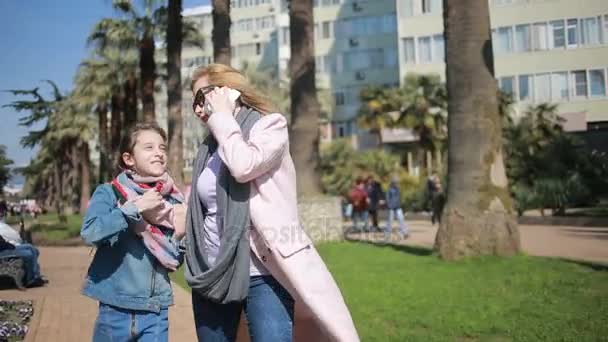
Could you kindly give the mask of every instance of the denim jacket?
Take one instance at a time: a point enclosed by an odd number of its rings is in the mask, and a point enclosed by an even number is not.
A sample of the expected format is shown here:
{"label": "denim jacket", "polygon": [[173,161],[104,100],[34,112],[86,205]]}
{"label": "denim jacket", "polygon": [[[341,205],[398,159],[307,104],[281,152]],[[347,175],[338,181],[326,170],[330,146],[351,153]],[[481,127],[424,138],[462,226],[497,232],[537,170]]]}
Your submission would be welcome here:
{"label": "denim jacket", "polygon": [[119,209],[117,202],[117,198],[110,184],[104,184],[97,187],[91,199],[81,230],[81,236],[86,243],[96,247],[96,253],[89,267],[82,293],[105,304],[127,309],[157,312],[173,304],[173,295],[168,272],[146,248],[141,240],[130,228],[142,218],[133,204],[127,203]]}

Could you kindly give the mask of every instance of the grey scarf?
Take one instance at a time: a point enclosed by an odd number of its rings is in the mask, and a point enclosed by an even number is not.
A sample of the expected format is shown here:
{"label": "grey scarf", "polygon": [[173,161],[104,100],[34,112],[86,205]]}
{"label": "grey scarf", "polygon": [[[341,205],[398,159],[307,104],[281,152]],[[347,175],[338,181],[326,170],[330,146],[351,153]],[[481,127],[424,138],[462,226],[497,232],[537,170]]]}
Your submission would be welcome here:
{"label": "grey scarf", "polygon": [[[203,231],[205,214],[206,210],[202,204],[196,186],[199,177],[206,165],[209,157],[218,147],[215,139],[210,133],[201,146],[193,166],[193,178],[187,216],[185,278],[190,287],[200,295],[212,301],[222,304],[241,301],[247,297],[249,285],[249,270],[250,256],[249,233],[250,222],[249,207],[250,183],[238,183],[230,173],[226,165],[222,164],[217,179],[216,197],[217,203],[217,226],[223,228],[219,253],[215,261],[215,265],[210,266],[204,250]],[[257,120],[261,117],[260,113],[247,108],[242,108],[235,119],[241,128],[244,139],[248,139],[250,129]]]}

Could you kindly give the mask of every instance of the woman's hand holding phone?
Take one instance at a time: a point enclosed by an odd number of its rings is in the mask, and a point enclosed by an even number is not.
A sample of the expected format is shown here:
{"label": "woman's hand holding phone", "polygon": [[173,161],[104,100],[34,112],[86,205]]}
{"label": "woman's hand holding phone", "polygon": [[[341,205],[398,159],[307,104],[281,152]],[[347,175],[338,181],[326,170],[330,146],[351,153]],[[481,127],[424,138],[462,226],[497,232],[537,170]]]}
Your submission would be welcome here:
{"label": "woman's hand holding phone", "polygon": [[205,97],[205,111],[208,116],[218,112],[230,113],[234,113],[237,104],[236,101],[240,96],[240,92],[234,89],[226,87],[220,87],[222,88],[217,88],[208,93]]}

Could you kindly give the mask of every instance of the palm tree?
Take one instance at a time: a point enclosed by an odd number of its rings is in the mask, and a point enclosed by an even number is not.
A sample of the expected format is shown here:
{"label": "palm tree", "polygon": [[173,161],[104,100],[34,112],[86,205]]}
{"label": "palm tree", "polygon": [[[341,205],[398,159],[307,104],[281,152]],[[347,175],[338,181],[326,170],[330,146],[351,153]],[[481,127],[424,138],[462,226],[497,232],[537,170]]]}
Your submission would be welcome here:
{"label": "palm tree", "polygon": [[13,161],[7,157],[6,152],[6,145],[0,145],[0,196],[3,192],[3,189],[9,180],[11,171],[10,167],[13,163]]}
{"label": "palm tree", "polygon": [[449,147],[448,166],[447,202],[436,238],[435,245],[441,257],[450,260],[479,255],[513,255],[519,251],[519,235],[504,165],[501,132],[501,122],[494,71],[488,2],[475,0],[450,1],[444,2],[444,20],[446,43],[447,70]]}
{"label": "palm tree", "polygon": [[290,1],[289,11],[290,21],[290,43],[291,57],[289,65],[290,76],[291,112],[291,150],[298,173],[298,193],[302,195],[313,195],[321,193],[320,177],[317,170],[319,162],[319,129],[320,107],[317,97],[316,89],[313,28],[313,0],[303,0],[301,1]]}
{"label": "palm tree", "polygon": [[213,8],[212,12],[213,24],[212,37],[214,56],[214,62],[227,65],[231,64],[230,33],[231,22],[230,15],[230,0],[212,0],[212,4]]}
{"label": "palm tree", "polygon": [[396,126],[396,120],[391,114],[398,111],[403,105],[404,97],[400,88],[387,88],[375,85],[363,88],[360,94],[361,106],[358,113],[358,123],[361,128],[367,129],[371,132],[377,135],[378,142],[382,142],[381,135],[382,129],[388,128]]}
{"label": "palm tree", "polygon": [[168,126],[169,148],[171,153],[169,153],[169,166],[176,181],[179,185],[183,183],[183,140],[182,136],[183,122],[181,107],[182,96],[181,65],[182,33],[182,15],[181,17],[182,4],[181,0],[169,0],[168,10],[167,31],[167,72],[168,76],[167,85]]}
{"label": "palm tree", "polygon": [[[154,90],[157,75],[155,57],[155,36],[159,34],[157,24],[162,19],[160,13],[161,9],[157,8],[158,0],[142,0],[144,14],[140,13],[131,0],[113,0],[113,6],[123,14],[125,18],[119,19],[105,18],[96,24],[92,33],[88,38],[89,43],[95,43],[101,48],[110,45],[124,49],[137,49],[139,53],[139,66],[140,90],[144,120],[155,120]],[[132,87],[135,83],[135,74],[130,74],[128,86]],[[132,111],[133,97],[127,97]],[[128,122],[136,120],[129,118]]]}
{"label": "palm tree", "polygon": [[[410,74],[406,76],[403,88],[404,101],[403,105],[400,109],[400,115],[396,125],[412,129],[419,139],[420,145],[423,151],[422,157],[427,154],[431,157],[434,152],[439,162],[443,143],[447,137],[447,96],[444,83],[442,85],[439,75],[422,75]],[[431,174],[432,164],[432,157],[427,159],[427,171]]]}
{"label": "palm tree", "polygon": [[[72,98],[81,105],[93,108],[97,112],[98,125],[100,161],[98,182],[105,182],[109,177],[113,159],[115,159],[121,137],[129,126],[134,124],[134,115],[127,108],[130,100],[124,100],[130,97],[128,91],[131,75],[135,72],[136,64],[136,56],[107,46],[104,50],[96,51],[95,57],[83,61],[75,79],[75,87]],[[111,119],[108,123],[108,111],[111,111]]]}

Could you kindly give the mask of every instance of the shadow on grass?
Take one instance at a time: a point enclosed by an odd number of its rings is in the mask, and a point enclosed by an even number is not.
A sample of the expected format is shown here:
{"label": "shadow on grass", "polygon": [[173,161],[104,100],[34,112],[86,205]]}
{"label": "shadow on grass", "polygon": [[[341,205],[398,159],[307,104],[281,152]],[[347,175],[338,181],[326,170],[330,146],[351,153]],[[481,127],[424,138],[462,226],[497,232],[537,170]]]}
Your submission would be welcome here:
{"label": "shadow on grass", "polygon": [[589,268],[595,271],[606,272],[608,272],[608,263],[590,261],[578,260],[567,259],[563,258],[559,258],[559,260],[561,260],[565,262],[576,264],[584,267]]}
{"label": "shadow on grass", "polygon": [[345,240],[353,243],[357,243],[371,245],[377,247],[381,247],[383,248],[388,247],[393,249],[397,251],[419,256],[429,256],[434,254],[433,249],[417,246],[400,245],[391,243],[387,243],[380,241],[374,241],[353,239],[346,236]]}

